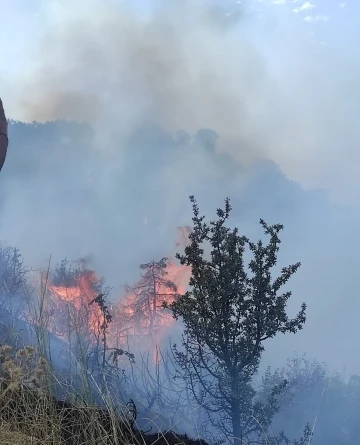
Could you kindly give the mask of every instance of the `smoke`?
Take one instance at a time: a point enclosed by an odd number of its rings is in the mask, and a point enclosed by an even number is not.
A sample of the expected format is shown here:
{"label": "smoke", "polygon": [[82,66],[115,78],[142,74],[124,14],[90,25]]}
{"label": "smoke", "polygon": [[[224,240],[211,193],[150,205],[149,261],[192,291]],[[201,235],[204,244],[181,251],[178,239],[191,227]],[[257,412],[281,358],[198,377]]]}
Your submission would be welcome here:
{"label": "smoke", "polygon": [[125,134],[145,120],[154,120],[169,131],[182,129],[192,133],[200,128],[211,128],[219,134],[218,149],[229,153],[241,164],[267,159],[275,162],[290,179],[298,181],[306,188],[323,188],[329,191],[331,198],[343,203],[357,202],[357,197],[352,191],[358,180],[355,166],[358,160],[356,145],[359,135],[354,118],[359,101],[357,95],[359,60],[346,56],[340,47],[322,45],[321,33],[317,41],[309,31],[313,25],[300,20],[297,14],[286,13],[266,2],[171,1],[137,2],[102,1],[98,0],[73,2],[65,1],[44,2],[40,11],[42,32],[31,63],[16,82],[16,112],[20,119],[45,121],[60,118],[91,122],[99,137],[98,148],[104,149],[113,142],[114,133]]}
{"label": "smoke", "polygon": [[78,2],[75,11],[68,2],[51,3],[50,8],[45,8],[44,19],[49,25],[36,52],[34,62],[35,69],[21,81],[20,97],[18,105],[22,119],[43,121],[61,118],[92,122],[100,136],[108,135],[116,129],[121,133],[128,132],[141,122],[151,119],[170,131],[182,129],[191,133],[201,128],[211,128],[221,133],[224,147],[244,146],[242,158],[253,158],[257,155],[258,143],[252,135],[253,131],[251,118],[268,98],[271,89],[262,57],[252,43],[243,38],[234,38],[235,28],[215,20],[222,12],[216,12],[205,3],[177,2],[160,2],[146,19],[122,5],[93,1],[89,2]]}
{"label": "smoke", "polygon": [[[1,207],[0,238],[20,248],[30,266],[43,265],[51,253],[54,261],[68,256],[69,260],[88,257],[89,263],[115,288],[113,298],[119,296],[119,285],[136,282],[139,264],[158,259],[172,252],[177,226],[191,223],[191,210],[187,197],[194,193],[204,213],[211,218],[226,195],[233,199],[235,224],[250,237],[258,236],[256,222],[261,216],[271,223],[281,222],[285,224],[283,265],[301,259],[303,267],[294,281],[295,311],[302,300],[309,302],[309,321],[303,333],[285,340],[280,353],[288,355],[303,348],[335,365],[339,362],[359,366],[348,341],[354,334],[357,303],[350,298],[354,291],[349,275],[357,273],[358,179],[357,167],[359,159],[357,113],[359,98],[358,57],[350,46],[346,50],[339,44],[320,44],[327,37],[324,29],[303,21],[295,14],[266,2],[183,1],[169,0],[146,2],[83,0],[38,0],[35,23],[36,38],[26,49],[26,64],[6,80],[3,98],[7,116],[29,122],[59,119],[89,123],[79,127],[63,122],[26,126],[17,122],[9,125],[10,144],[7,161],[1,173],[0,203]],[[339,316],[348,319],[348,304],[355,305],[348,323],[338,332],[332,329]],[[338,204],[352,206],[351,212],[329,203],[328,196]],[[200,138],[196,131],[206,128],[216,131],[218,138],[206,131]],[[305,193],[303,189],[323,189],[324,193]],[[216,139],[216,154],[212,150],[212,142]],[[348,297],[347,305],[343,305],[345,293]]]}

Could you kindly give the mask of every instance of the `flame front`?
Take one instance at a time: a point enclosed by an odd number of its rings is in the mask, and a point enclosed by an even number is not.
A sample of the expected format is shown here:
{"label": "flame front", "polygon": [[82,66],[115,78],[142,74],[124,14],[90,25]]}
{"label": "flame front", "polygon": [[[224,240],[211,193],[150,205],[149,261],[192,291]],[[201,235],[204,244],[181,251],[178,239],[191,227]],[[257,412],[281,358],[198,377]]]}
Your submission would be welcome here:
{"label": "flame front", "polygon": [[[190,267],[176,264],[173,259],[168,259],[163,267],[162,276],[152,280],[150,275],[154,272],[151,268],[156,262],[145,265],[145,273],[139,281],[125,297],[121,298],[110,307],[112,321],[108,327],[107,336],[107,346],[118,348],[131,343],[138,349],[151,348],[154,353],[154,361],[158,361],[158,349],[174,323],[171,311],[163,307],[164,302],[171,304],[180,295],[184,293],[190,277]],[[49,297],[46,302],[47,309],[52,315],[48,328],[56,335],[68,339],[70,331],[74,329],[80,330],[82,336],[86,336],[91,341],[98,340],[105,315],[97,304],[92,304],[98,295],[100,280],[94,271],[84,268],[75,275],[71,276],[70,285],[59,285],[59,279],[56,284],[45,281]],[[180,239],[175,246],[183,245],[188,233],[187,228],[179,230]]]}
{"label": "flame front", "polygon": [[[60,323],[64,326],[69,323],[71,318],[72,325],[82,329],[87,328],[88,332],[98,334],[102,321],[102,314],[100,308],[96,305],[89,304],[96,298],[97,294],[95,289],[99,281],[95,272],[91,270],[84,270],[80,275],[74,278],[74,284],[70,286],[64,286],[54,285],[48,282],[47,288],[51,297],[51,303],[53,307],[57,312],[55,322],[58,326]],[[55,334],[60,329],[53,329]]]}
{"label": "flame front", "polygon": [[148,289],[150,283],[146,283],[146,276],[141,278],[137,284],[131,289],[133,292],[128,293],[126,297],[120,300],[112,309],[121,316],[114,317],[114,321],[110,328],[110,332],[113,338],[115,337],[117,342],[121,344],[130,344],[138,348],[146,346],[153,350],[154,358],[154,362],[158,361],[157,355],[157,351],[163,340],[169,332],[175,321],[171,313],[168,309],[163,308],[163,302],[170,304],[180,295],[184,293],[190,276],[190,269],[186,266],[178,265],[171,259],[167,261],[166,270],[166,280],[163,282],[159,280],[153,280],[150,284],[153,288]]}

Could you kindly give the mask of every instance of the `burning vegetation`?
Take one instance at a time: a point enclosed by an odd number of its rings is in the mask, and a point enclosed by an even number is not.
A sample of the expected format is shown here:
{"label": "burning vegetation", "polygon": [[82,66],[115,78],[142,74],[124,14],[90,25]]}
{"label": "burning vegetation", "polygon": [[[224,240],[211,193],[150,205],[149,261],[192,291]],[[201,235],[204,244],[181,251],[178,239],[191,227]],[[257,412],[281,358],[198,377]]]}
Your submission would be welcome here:
{"label": "burning vegetation", "polygon": [[[53,272],[42,274],[42,282],[46,298],[44,298],[44,312],[49,315],[48,331],[69,342],[76,332],[89,345],[99,344],[99,337],[104,337],[104,328],[106,332],[106,345],[108,349],[131,349],[144,353],[151,349],[155,362],[158,349],[171,330],[175,321],[170,310],[165,308],[164,304],[171,304],[184,292],[190,277],[190,268],[176,263],[174,259],[164,257],[160,260],[140,265],[140,278],[136,284],[125,286],[125,293],[112,303],[105,303],[111,289],[105,285],[105,280],[97,276],[96,271],[89,269],[83,261],[74,266],[66,259],[56,266]],[[186,236],[187,228],[178,228],[179,238],[175,246],[186,244]],[[104,299],[104,303],[99,304],[99,296]]]}
{"label": "burning vegetation", "polygon": [[[278,224],[271,226],[260,220],[264,232],[270,239],[268,245],[259,240],[256,244],[226,225],[231,211],[230,201],[226,199],[224,209],[218,209],[216,220],[209,223],[200,214],[195,198],[191,197],[193,208],[193,228],[179,228],[176,246],[185,252],[172,258],[165,257],[140,265],[140,277],[137,283],[126,286],[124,295],[110,303],[110,287],[83,261],[73,265],[66,259],[41,275],[38,304],[34,316],[28,311],[28,320],[36,332],[40,357],[52,360],[54,371],[56,359],[51,345],[60,341],[68,353],[68,375],[49,371],[51,367],[41,370],[45,373],[44,394],[57,393],[55,400],[41,394],[40,400],[32,394],[28,402],[37,406],[39,401],[47,405],[46,416],[50,415],[58,425],[61,443],[101,443],[100,438],[109,444],[130,443],[128,439],[109,438],[110,432],[122,435],[120,425],[127,419],[132,444],[138,443],[136,433],[143,430],[177,428],[197,434],[213,442],[234,444],[308,445],[313,433],[308,424],[289,439],[280,429],[272,430],[271,426],[280,411],[279,401],[286,395],[288,381],[279,374],[268,372],[260,389],[256,389],[254,382],[264,348],[263,344],[279,333],[295,333],[303,327],[306,319],[306,307],[304,303],[293,320],[286,315],[286,306],[292,292],[281,293],[281,289],[300,267],[300,263],[281,268],[281,274],[273,279],[271,272],[277,261],[282,226]],[[19,367],[5,357],[3,370],[21,382],[15,390],[32,390],[20,375]],[[180,318],[181,335],[178,344],[165,345],[164,340],[169,336]],[[61,422],[64,414],[71,424],[77,417],[74,406],[85,420],[79,428]],[[72,387],[66,401],[59,400],[60,389]],[[175,436],[165,434],[153,440],[176,442]],[[101,426],[84,434],[83,427],[94,423]],[[15,251],[15,263],[21,278],[22,265]],[[245,251],[250,251],[251,259],[246,267]],[[0,419],[11,424],[11,416],[2,419],[0,409]],[[6,381],[5,395],[9,393],[10,382]],[[196,443],[184,437],[182,443]],[[6,396],[4,412],[9,413]],[[26,372],[32,378],[34,369]],[[24,406],[17,415],[23,416]],[[28,302],[34,299],[30,293]]]}

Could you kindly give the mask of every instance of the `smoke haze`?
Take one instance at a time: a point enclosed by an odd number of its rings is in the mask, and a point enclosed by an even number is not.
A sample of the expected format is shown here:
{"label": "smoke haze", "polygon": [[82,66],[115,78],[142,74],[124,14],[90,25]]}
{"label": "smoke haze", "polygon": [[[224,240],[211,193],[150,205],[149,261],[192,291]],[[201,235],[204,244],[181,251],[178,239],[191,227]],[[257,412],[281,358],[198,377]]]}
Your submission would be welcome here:
{"label": "smoke haze", "polygon": [[324,47],[321,34],[313,36],[300,21],[265,2],[167,1],[142,2],[138,3],[95,0],[74,2],[66,1],[43,2],[38,14],[38,21],[42,36],[33,52],[33,60],[14,85],[17,97],[16,114],[20,119],[45,121],[60,118],[91,121],[99,135],[101,150],[111,143],[114,132],[126,132],[147,118],[155,121],[170,131],[181,129],[191,133],[201,128],[211,128],[220,134],[219,149],[229,152],[236,160],[243,163],[261,159],[269,159],[277,163],[289,178],[299,181],[305,188],[318,187],[326,188],[337,201],[348,203],[359,200],[352,190],[357,183],[357,171],[354,167],[358,158],[357,142],[359,135],[354,120],[359,101],[357,93],[359,62],[349,47],[346,52],[337,46]]}
{"label": "smoke haze", "polygon": [[[55,259],[89,257],[92,265],[116,288],[137,278],[138,265],[173,252],[176,226],[190,224],[191,212],[187,196],[194,193],[203,211],[210,217],[228,194],[233,201],[235,223],[250,236],[259,236],[258,227],[254,227],[259,217],[285,224],[283,263],[302,261],[303,266],[293,281],[295,311],[304,299],[309,305],[307,326],[299,335],[279,340],[271,351],[273,360],[291,355],[293,350],[306,351],[336,367],[360,368],[348,339],[354,336],[359,304],[352,277],[357,275],[359,206],[358,192],[359,131],[356,120],[359,101],[359,61],[350,47],[347,53],[337,45],[321,45],[322,38],[308,34],[302,23],[287,14],[272,10],[267,2],[249,2],[245,5],[229,2],[163,0],[135,8],[124,2],[92,0],[47,1],[37,3],[38,40],[32,47],[28,67],[6,82],[4,103],[8,116],[27,122],[62,119],[88,123],[80,126],[64,122],[28,125],[13,122],[9,127],[11,143],[7,162],[2,172],[0,237],[20,248],[29,264],[35,267],[44,264],[51,253]],[[347,321],[337,330],[333,329],[338,317]],[[210,129],[218,134],[218,139],[212,132],[198,133],[200,129]]]}

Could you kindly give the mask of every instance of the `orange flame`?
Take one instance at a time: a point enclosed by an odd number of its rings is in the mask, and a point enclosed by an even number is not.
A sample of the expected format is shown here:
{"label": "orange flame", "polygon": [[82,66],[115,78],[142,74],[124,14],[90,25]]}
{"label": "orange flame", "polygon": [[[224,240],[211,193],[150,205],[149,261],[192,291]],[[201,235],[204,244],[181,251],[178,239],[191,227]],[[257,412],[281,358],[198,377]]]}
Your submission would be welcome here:
{"label": "orange flame", "polygon": [[[156,303],[154,300],[154,294],[151,295],[149,303],[150,308],[142,312],[141,317],[136,317],[136,306],[139,296],[139,292],[130,293],[113,306],[113,310],[121,314],[120,317],[115,317],[110,329],[112,336],[118,336],[117,340],[122,344],[129,342],[134,346],[141,349],[145,346],[150,346],[153,350],[155,355],[157,349],[173,325],[175,321],[172,316],[171,312],[162,307],[163,302],[170,304],[176,299],[177,295],[184,293],[190,276],[190,272],[189,267],[177,264],[171,259],[167,261],[166,273],[167,272],[166,280],[174,284],[177,289],[175,293],[172,287],[162,283],[158,283],[156,291]],[[157,318],[152,331],[150,317]],[[141,278],[138,284],[133,289],[141,289],[143,284]],[[158,359],[154,357],[155,363]]]}
{"label": "orange flame", "polygon": [[50,283],[47,284],[48,291],[52,297],[52,301],[56,308],[61,309],[67,304],[71,304],[75,311],[75,321],[82,324],[86,322],[91,332],[98,334],[102,321],[102,314],[100,309],[96,304],[89,305],[96,298],[97,294],[94,288],[99,281],[99,280],[95,272],[91,270],[84,270],[79,276],[74,278],[74,285],[70,286],[57,286]]}
{"label": "orange flame", "polygon": [[[134,319],[137,301],[139,294],[135,292],[128,295],[112,305],[110,309],[113,320],[109,327],[108,342],[108,347],[124,347],[130,338],[135,347],[142,349],[146,346],[153,348],[155,364],[159,360],[158,349],[161,343],[175,322],[170,311],[162,307],[163,302],[170,304],[180,295],[184,294],[189,281],[191,270],[188,266],[179,265],[171,257],[167,260],[166,273],[166,279],[158,283],[155,293],[156,302],[150,300],[148,309],[143,312],[139,320],[134,325]],[[66,336],[59,330],[59,326],[65,325],[69,321],[60,319],[67,316],[70,307],[73,321],[84,331],[98,335],[103,321],[103,314],[97,304],[90,304],[97,296],[96,288],[99,283],[99,279],[94,271],[89,269],[85,269],[77,276],[73,278],[73,284],[69,286],[64,286],[47,283],[47,288],[51,297],[48,305],[55,313],[55,319],[49,329],[58,336]],[[178,229],[178,239],[176,243],[176,247],[187,244],[190,229],[187,227]],[[156,316],[156,322],[151,333],[151,323],[150,318]],[[138,284],[140,289],[142,282],[142,277]],[[175,290],[171,284],[177,286]]]}

